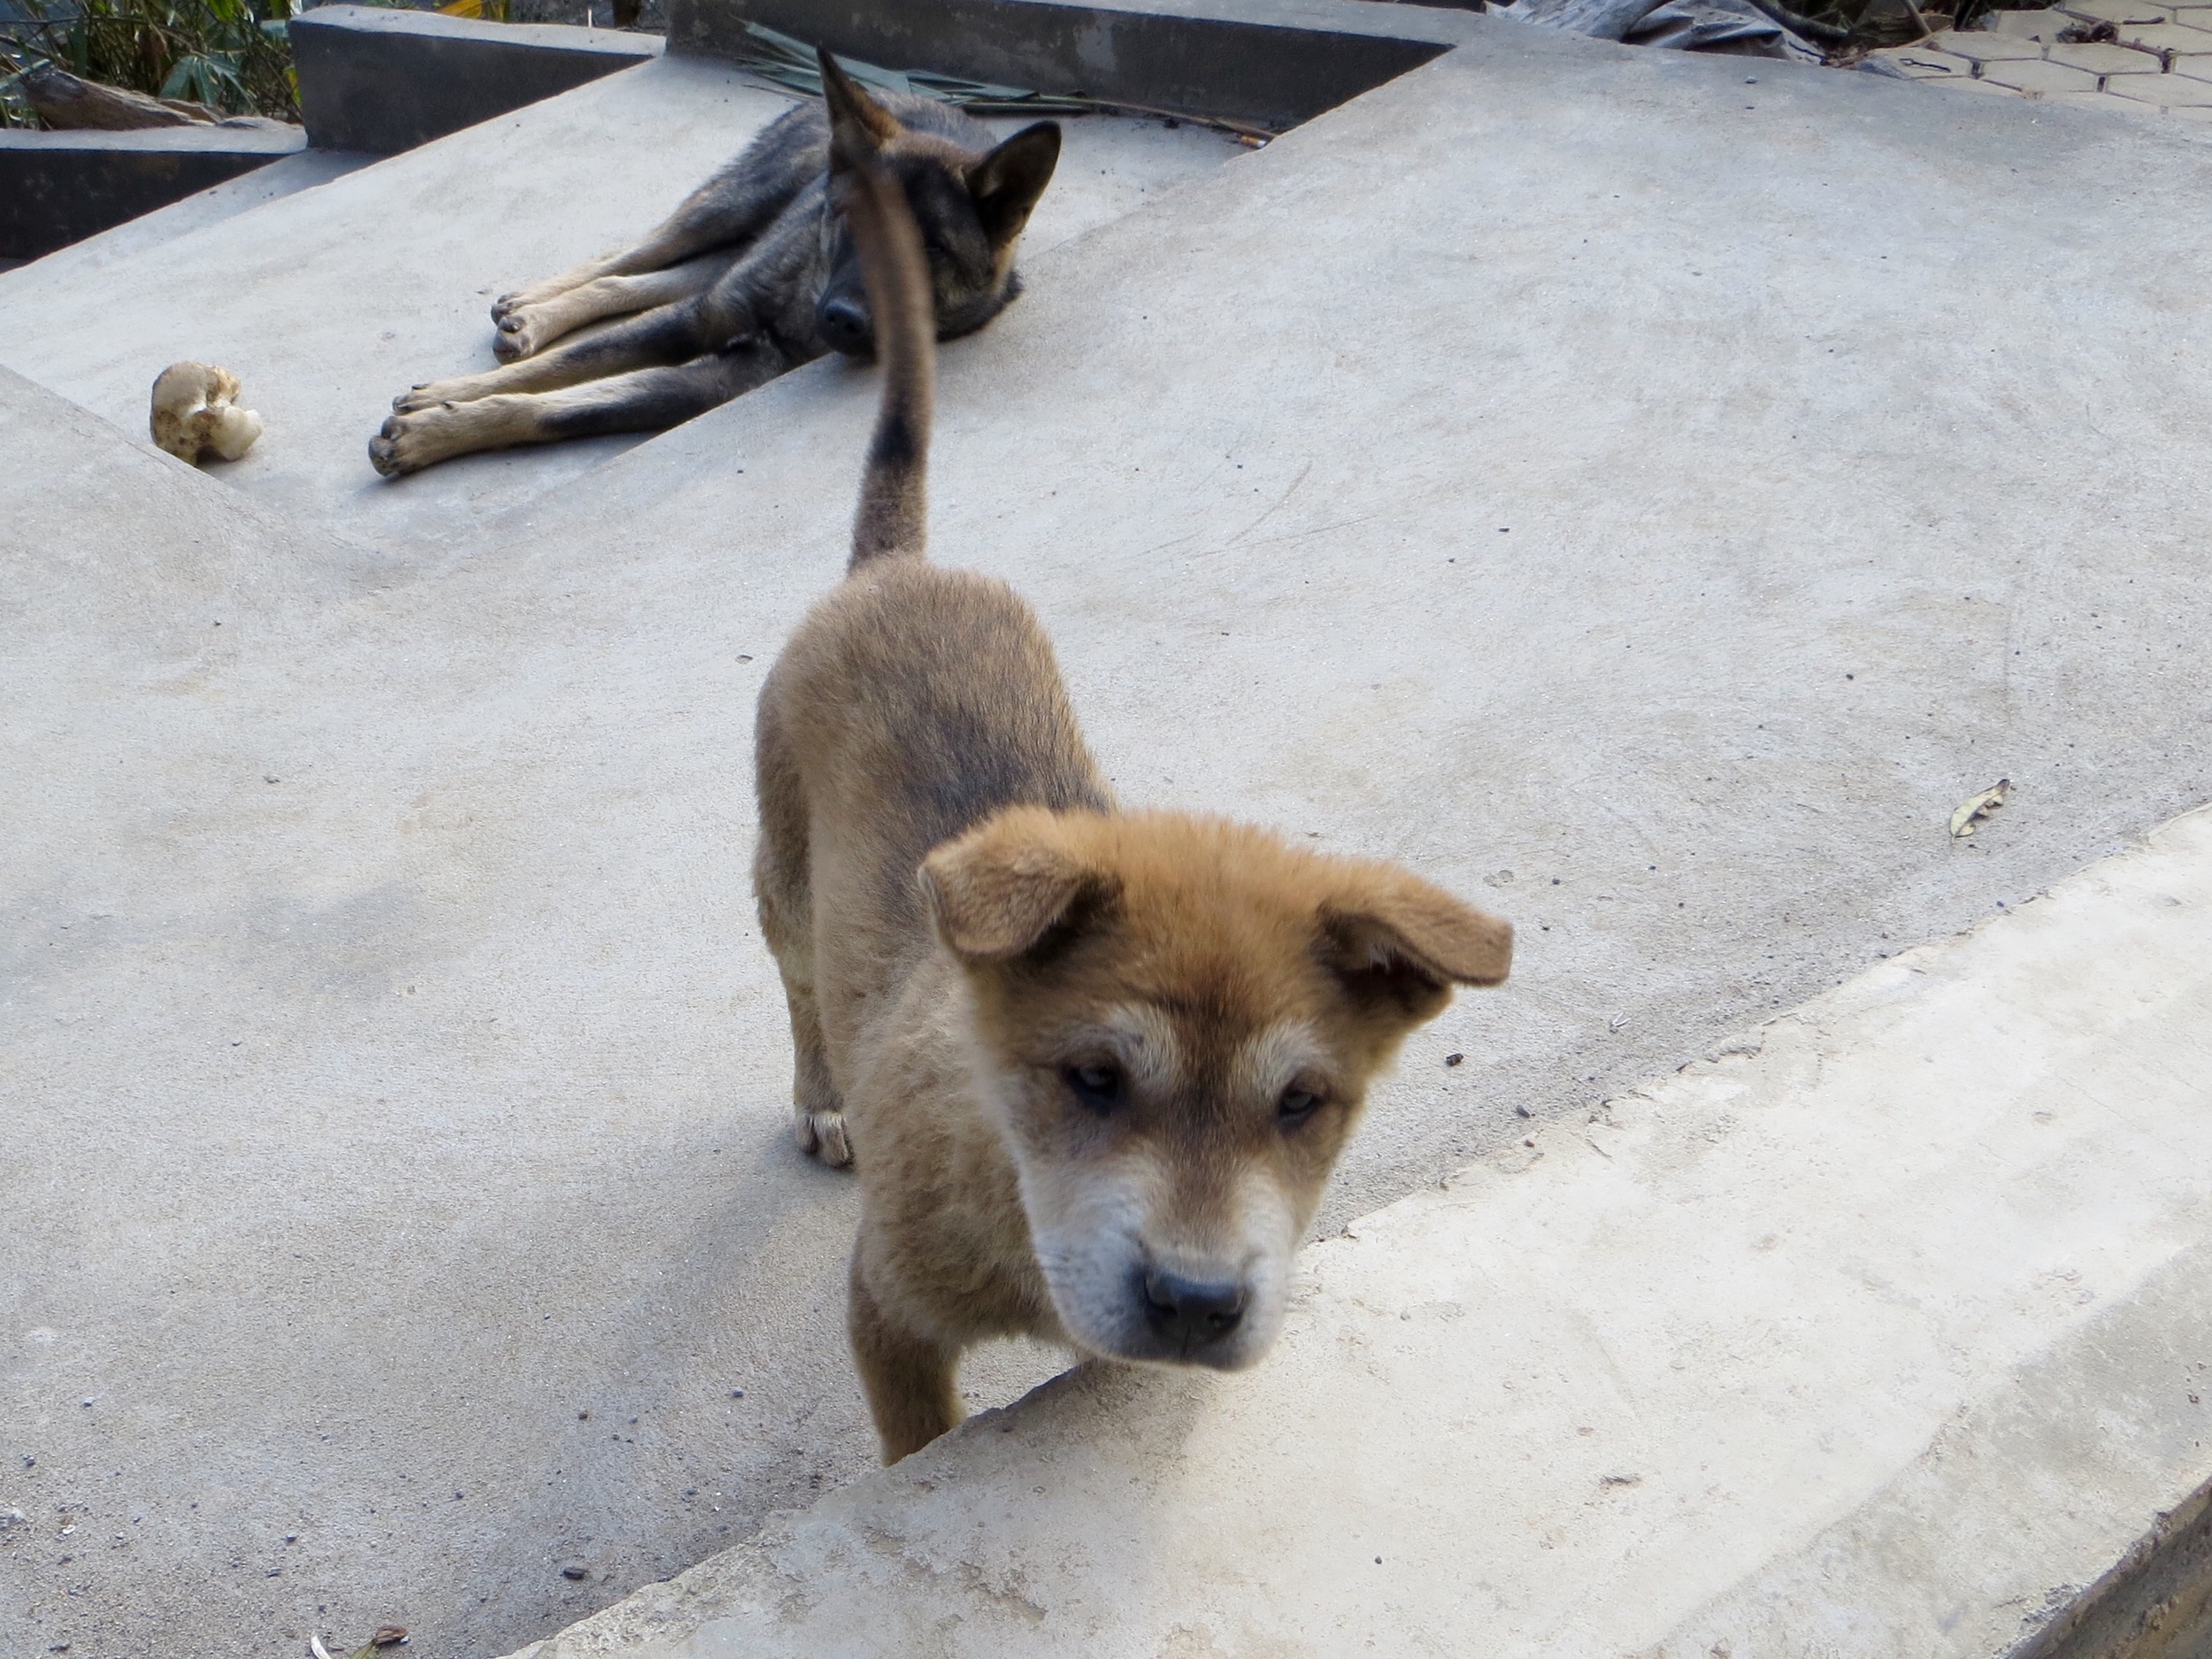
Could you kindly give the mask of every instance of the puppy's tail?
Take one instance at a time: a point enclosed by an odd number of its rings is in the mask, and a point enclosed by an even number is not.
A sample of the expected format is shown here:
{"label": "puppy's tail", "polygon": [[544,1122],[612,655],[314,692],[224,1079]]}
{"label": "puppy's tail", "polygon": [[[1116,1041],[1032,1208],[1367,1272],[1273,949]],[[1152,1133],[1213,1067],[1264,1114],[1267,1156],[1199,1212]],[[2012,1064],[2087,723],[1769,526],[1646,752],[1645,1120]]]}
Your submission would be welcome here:
{"label": "puppy's tail", "polygon": [[872,157],[852,157],[848,213],[864,273],[883,386],[856,518],[849,574],[879,557],[926,557],[927,537],[926,467],[933,408],[935,321],[932,291],[918,230],[902,187]]}

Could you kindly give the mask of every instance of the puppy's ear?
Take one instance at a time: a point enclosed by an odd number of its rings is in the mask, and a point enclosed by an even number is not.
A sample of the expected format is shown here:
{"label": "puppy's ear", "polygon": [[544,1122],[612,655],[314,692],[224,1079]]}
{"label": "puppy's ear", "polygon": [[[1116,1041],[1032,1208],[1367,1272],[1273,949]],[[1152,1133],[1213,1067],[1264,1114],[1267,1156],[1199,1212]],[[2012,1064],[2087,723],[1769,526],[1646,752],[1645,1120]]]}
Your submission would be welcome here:
{"label": "puppy's ear", "polygon": [[985,232],[994,246],[1002,248],[1021,234],[1033,208],[1053,176],[1061,147],[1061,131],[1056,123],[1046,121],[1032,125],[1002,142],[972,167],[968,175],[969,190]]}
{"label": "puppy's ear", "polygon": [[895,119],[849,77],[826,49],[817,49],[825,103],[831,124],[833,171],[847,171],[872,158],[902,130]]}
{"label": "puppy's ear", "polygon": [[1112,891],[1112,880],[1071,853],[1052,833],[1049,813],[1010,812],[933,850],[923,862],[917,879],[941,940],[957,956],[967,961],[1000,961],[1026,953],[1080,906],[1094,903]]}
{"label": "puppy's ear", "polygon": [[1396,1004],[1417,1024],[1441,1010],[1454,985],[1496,986],[1508,978],[1514,939],[1510,923],[1472,908],[1407,872],[1382,864],[1361,871],[1356,882],[1320,907],[1325,956],[1356,1001]]}

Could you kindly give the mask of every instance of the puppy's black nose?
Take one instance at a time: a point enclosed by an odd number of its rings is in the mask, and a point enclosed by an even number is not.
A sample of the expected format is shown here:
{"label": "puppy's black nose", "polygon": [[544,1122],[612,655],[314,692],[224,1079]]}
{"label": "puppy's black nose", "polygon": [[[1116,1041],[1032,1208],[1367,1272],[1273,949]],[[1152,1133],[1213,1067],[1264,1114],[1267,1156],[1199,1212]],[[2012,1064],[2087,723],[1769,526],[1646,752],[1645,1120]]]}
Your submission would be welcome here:
{"label": "puppy's black nose", "polygon": [[1242,1317],[1247,1294],[1240,1282],[1192,1279],[1168,1271],[1155,1269],[1146,1271],[1143,1281],[1148,1320],[1156,1333],[1175,1342],[1185,1352],[1221,1340],[1236,1329]]}
{"label": "puppy's black nose", "polygon": [[864,304],[856,296],[837,296],[826,297],[817,308],[817,329],[824,342],[833,349],[847,354],[866,352],[872,346],[872,322]]}

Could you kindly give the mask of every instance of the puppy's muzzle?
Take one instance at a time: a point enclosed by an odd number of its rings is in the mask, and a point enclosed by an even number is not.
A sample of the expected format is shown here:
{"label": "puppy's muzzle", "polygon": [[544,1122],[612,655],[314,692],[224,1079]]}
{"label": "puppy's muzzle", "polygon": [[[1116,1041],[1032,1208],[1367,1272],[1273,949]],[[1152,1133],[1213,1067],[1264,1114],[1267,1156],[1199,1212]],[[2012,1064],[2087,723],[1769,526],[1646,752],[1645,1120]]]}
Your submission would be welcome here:
{"label": "puppy's muzzle", "polygon": [[826,294],[817,305],[816,320],[817,334],[831,349],[848,356],[869,356],[873,349],[872,320],[865,303],[859,296],[848,294]]}
{"label": "puppy's muzzle", "polygon": [[1185,1357],[1193,1356],[1231,1336],[1242,1322],[1248,1294],[1241,1281],[1195,1279],[1158,1267],[1141,1271],[1136,1286],[1148,1326],[1162,1343]]}

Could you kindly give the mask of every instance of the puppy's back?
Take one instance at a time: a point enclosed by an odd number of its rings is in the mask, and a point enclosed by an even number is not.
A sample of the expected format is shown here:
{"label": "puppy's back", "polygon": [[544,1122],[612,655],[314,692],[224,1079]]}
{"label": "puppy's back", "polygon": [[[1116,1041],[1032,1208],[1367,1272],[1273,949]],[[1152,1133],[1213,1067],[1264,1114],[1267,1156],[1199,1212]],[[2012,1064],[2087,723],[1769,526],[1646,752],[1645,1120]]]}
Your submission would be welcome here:
{"label": "puppy's back", "polygon": [[926,469],[933,411],[934,320],[918,232],[898,184],[863,156],[852,162],[847,208],[867,278],[884,382],[856,518],[849,576],[803,621],[763,688],[759,731],[764,800],[777,784],[802,794],[816,893],[869,938],[868,953],[879,959],[927,936],[914,874],[929,849],[1014,805],[1108,811],[1111,795],[1079,729],[1047,637],[1026,604],[1002,582],[976,573],[937,567],[926,561]]}

